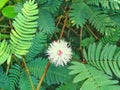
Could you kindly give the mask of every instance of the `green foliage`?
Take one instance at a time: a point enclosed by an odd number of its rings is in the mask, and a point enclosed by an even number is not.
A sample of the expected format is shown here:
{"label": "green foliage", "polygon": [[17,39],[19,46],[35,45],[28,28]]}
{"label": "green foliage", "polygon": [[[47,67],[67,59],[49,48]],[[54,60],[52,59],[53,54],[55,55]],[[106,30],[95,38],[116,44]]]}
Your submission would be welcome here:
{"label": "green foliage", "polygon": [[2,40],[4,41],[0,42],[0,65],[3,64],[7,59],[7,64],[11,63],[10,62],[11,56],[10,48],[6,40]]}
{"label": "green foliage", "polygon": [[98,68],[103,70],[104,71],[108,74],[112,76],[112,73],[118,77],[119,79],[120,77],[120,72],[119,67],[120,63],[119,58],[120,60],[120,51],[118,51],[116,45],[114,45],[106,44],[105,46],[101,43],[98,44],[98,45],[94,43],[94,44],[89,45],[88,50],[88,52],[85,51],[85,48],[84,50],[84,54],[85,58],[87,61],[89,63]]}
{"label": "green foliage", "polygon": [[15,64],[16,65],[12,65],[9,71],[8,77],[9,75],[10,85],[9,90],[16,90],[17,85],[18,86],[21,73],[21,67],[19,65]]}
{"label": "green foliage", "polygon": [[69,16],[70,14],[70,19],[74,26],[75,24],[77,27],[81,26],[82,28],[84,23],[85,25],[86,19],[90,18],[89,17],[89,8],[85,3],[81,2],[78,3],[77,1],[76,3],[72,4],[71,8],[73,9],[71,10]]}
{"label": "green foliage", "polygon": [[14,10],[14,6],[10,5],[11,6],[6,6],[6,7],[2,9],[2,14],[7,17],[10,18],[14,18],[16,15],[17,14]]}
{"label": "green foliage", "polygon": [[[49,12],[54,13],[55,13],[61,4],[62,2],[62,0],[44,0],[44,2],[43,4],[43,2],[41,3],[42,5],[42,9],[48,10]],[[43,0],[37,0],[39,1],[43,1]]]}
{"label": "green foliage", "polygon": [[19,55],[25,55],[28,51],[28,50],[30,47],[32,43],[31,44],[31,40],[33,40],[33,38],[35,35],[37,24],[37,20],[35,20],[39,17],[37,16],[38,14],[37,4],[34,3],[34,1],[29,1],[31,0],[27,1],[26,2],[23,6],[22,11],[22,13],[18,13],[18,14],[15,19],[13,23],[13,25],[15,29],[16,30],[12,29],[10,37],[11,39],[10,41],[12,52]]}
{"label": "green foliage", "polygon": [[[114,28],[114,23],[107,14],[103,14],[103,11],[100,10],[96,8],[91,8],[91,15],[89,20],[90,22],[101,34],[111,35],[115,31],[115,28]],[[96,11],[96,10],[98,10]],[[96,9],[96,10],[95,9]]]}
{"label": "green foliage", "polygon": [[49,69],[45,78],[45,82],[46,81],[48,85],[53,84],[57,84],[64,83],[72,77],[68,75],[69,69],[68,71],[67,66],[62,67],[60,66],[61,67],[56,67],[56,66],[52,64]]}
{"label": "green foliage", "polygon": [[107,35],[111,34],[115,31],[114,26],[115,28],[114,24],[115,25],[114,23],[108,15],[104,13],[105,11],[100,9],[100,8],[93,6],[95,7],[87,5],[86,3],[81,0],[80,2],[79,0],[77,1],[73,4],[72,4],[71,8],[72,8],[69,15],[70,15],[71,24],[72,22],[74,26],[75,24],[78,28],[79,26],[84,27],[82,26],[86,23],[87,19],[89,20],[90,24],[92,24],[97,30],[98,31],[102,34],[107,34]]}
{"label": "green foliage", "polygon": [[22,1],[21,3],[17,3],[15,6],[14,11],[15,9],[15,12],[19,13],[23,10],[21,10],[23,6],[23,5]]}
{"label": "green foliage", "polygon": [[119,42],[120,32],[115,32],[115,33],[109,36],[110,35],[105,36],[101,38],[101,41],[104,43],[117,44],[118,40]]}
{"label": "green foliage", "polygon": [[55,30],[55,24],[51,14],[47,11],[42,9],[40,9],[39,13],[39,17],[38,22],[39,30],[45,32],[43,33],[52,34]]}
{"label": "green foliage", "polygon": [[93,37],[89,37],[84,39],[83,39],[80,44],[82,46],[88,46],[90,44],[95,42],[95,39]]}
{"label": "green foliage", "polygon": [[0,3],[0,11],[2,9],[9,0],[1,0]]}
{"label": "green foliage", "polygon": [[59,88],[55,89],[57,90],[76,90],[76,84],[74,84],[70,81],[67,81],[69,82],[64,85],[63,83]]}
{"label": "green foliage", "polygon": [[40,53],[42,53],[45,46],[46,41],[47,37],[43,32],[38,32],[40,33],[37,33],[33,40],[33,43],[29,50],[29,51],[26,56],[26,59],[27,61],[32,60]]}
{"label": "green foliage", "polygon": [[[22,70],[20,77],[19,85],[20,89],[21,90],[32,90],[32,89],[28,76],[24,70]],[[35,87],[38,82],[38,80],[34,77],[32,77],[32,78],[34,85]]]}
{"label": "green foliage", "polygon": [[119,8],[120,2],[119,0],[87,0],[87,3],[90,4],[99,6],[100,4],[103,8],[114,9],[112,10],[116,9],[119,9],[120,7]]}
{"label": "green foliage", "polygon": [[0,34],[0,39],[5,39],[11,37],[7,34]]}
{"label": "green foliage", "polygon": [[111,89],[113,90],[117,90],[116,89],[116,87],[118,88],[120,87],[115,85],[116,84],[119,82],[116,80],[109,80],[112,78],[108,76],[103,73],[104,72],[99,71],[93,67],[87,64],[83,64],[79,62],[74,62],[76,61],[72,62],[73,65],[68,68],[71,70],[69,74],[72,75],[76,74],[74,75],[76,75],[73,81],[73,83],[77,83],[84,80],[84,82],[81,87],[80,89],[85,90],[87,90],[89,87],[89,90],[109,90],[111,86],[115,87],[115,88]]}
{"label": "green foliage", "polygon": [[8,90],[8,89],[10,86],[9,80],[8,76],[4,73],[2,67],[0,65],[0,89]]}
{"label": "green foliage", "polygon": [[40,78],[41,77],[45,67],[48,62],[48,60],[42,58],[38,58],[28,63],[28,67],[32,75],[33,74],[36,78]]}
{"label": "green foliage", "polygon": [[[33,85],[35,88],[35,90],[79,90],[119,90],[120,86],[120,0],[8,0],[0,0],[0,9],[2,9],[0,13],[0,74],[0,90],[33,90]],[[66,66],[56,66],[51,63],[48,59],[49,55],[46,54],[47,50],[49,46],[48,45],[52,46],[52,42],[57,40],[63,39],[68,42],[73,52],[71,62],[68,62]],[[60,56],[66,52],[63,47],[61,49],[62,53]],[[53,49],[53,53],[54,51],[58,56],[58,52]],[[55,47],[53,48],[58,48],[57,46]],[[67,58],[63,58],[64,60]],[[7,64],[5,63],[7,60]],[[36,88],[40,86],[40,88]]]}

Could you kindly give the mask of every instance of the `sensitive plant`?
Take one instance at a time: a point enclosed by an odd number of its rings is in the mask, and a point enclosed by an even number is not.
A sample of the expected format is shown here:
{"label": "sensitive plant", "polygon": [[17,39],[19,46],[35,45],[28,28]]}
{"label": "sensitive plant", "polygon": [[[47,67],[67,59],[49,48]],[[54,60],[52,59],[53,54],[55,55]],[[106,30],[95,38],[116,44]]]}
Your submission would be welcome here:
{"label": "sensitive plant", "polygon": [[120,43],[119,39],[120,35],[120,0],[2,0],[2,2],[0,1],[0,37],[0,89],[3,90],[89,90],[119,90],[120,86]]}

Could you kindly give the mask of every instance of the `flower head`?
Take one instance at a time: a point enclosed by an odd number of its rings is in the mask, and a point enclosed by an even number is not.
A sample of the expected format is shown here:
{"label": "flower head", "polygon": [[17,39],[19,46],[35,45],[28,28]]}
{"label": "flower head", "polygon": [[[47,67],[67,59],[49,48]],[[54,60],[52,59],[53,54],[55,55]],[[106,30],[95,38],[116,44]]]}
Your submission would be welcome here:
{"label": "flower head", "polygon": [[72,51],[70,47],[69,48],[68,43],[63,40],[60,40],[52,42],[48,48],[47,53],[49,59],[51,63],[55,64],[57,66],[62,65],[63,66],[67,64],[67,62],[69,62],[72,56]]}

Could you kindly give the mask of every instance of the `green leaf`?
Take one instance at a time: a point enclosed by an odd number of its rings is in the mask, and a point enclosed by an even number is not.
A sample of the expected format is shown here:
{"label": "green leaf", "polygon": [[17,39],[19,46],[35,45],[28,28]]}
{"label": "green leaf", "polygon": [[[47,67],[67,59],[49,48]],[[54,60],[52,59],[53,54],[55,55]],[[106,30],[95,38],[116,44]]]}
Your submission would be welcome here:
{"label": "green leaf", "polygon": [[81,41],[80,46],[87,46],[95,41],[95,40],[92,36],[87,38],[86,38]]}
{"label": "green leaf", "polygon": [[0,11],[2,9],[9,0],[0,0]]}
{"label": "green leaf", "polygon": [[67,70],[68,66],[64,66],[64,67],[61,66],[57,67],[52,64],[51,65],[48,70],[46,75],[45,80],[46,81],[48,85],[55,84],[65,83],[67,81],[72,77],[69,75],[68,74],[69,70],[68,69]]}
{"label": "green leaf", "polygon": [[[119,79],[120,75],[120,69],[119,71],[120,64],[120,60],[119,62],[120,58],[120,51],[119,51],[117,46],[116,45],[112,45],[108,44],[104,45],[101,43],[96,44],[94,43],[95,44],[90,44],[88,48],[88,50],[86,50],[84,49],[83,53],[87,62],[91,65],[96,67],[97,68],[102,70],[106,73],[111,76],[116,75]],[[90,58],[87,58],[88,57]]]}
{"label": "green leaf", "polygon": [[6,6],[6,7],[2,9],[2,14],[7,17],[10,18],[14,18],[17,14],[14,9],[14,6],[10,5],[8,6]]}
{"label": "green leaf", "polygon": [[90,14],[89,10],[89,6],[88,8],[87,4],[85,4],[85,3],[81,1],[82,2],[77,2],[72,4],[70,14],[69,12],[70,19],[74,26],[75,24],[78,29],[79,26],[83,27],[84,25],[82,24],[85,24],[87,18],[88,20],[89,16],[89,12]]}
{"label": "green leaf", "polygon": [[77,90],[77,84],[73,84],[71,80],[70,79],[67,83],[63,84],[58,88],[55,90]]}
{"label": "green leaf", "polygon": [[45,33],[50,34],[54,33],[55,29],[55,23],[52,16],[47,10],[41,9],[40,10],[39,16],[38,23],[39,30],[44,32]]}
{"label": "green leaf", "polygon": [[42,32],[38,32],[40,33],[37,33],[33,40],[33,43],[29,50],[29,51],[26,56],[26,59],[27,61],[32,60],[39,54],[44,52],[45,45],[47,41],[46,38],[47,40],[47,35],[46,35]]}
{"label": "green leaf", "polygon": [[9,81],[10,83],[9,79],[10,78],[6,75],[1,66],[0,67],[0,90],[9,90],[10,85]]}
{"label": "green leaf", "polygon": [[[22,69],[21,75],[19,80],[19,84],[20,90],[33,90],[30,82],[28,74],[23,70]],[[36,78],[33,76],[31,76],[33,83],[33,84],[36,88],[38,82],[37,78]]]}
{"label": "green leaf", "polygon": [[0,39],[10,38],[9,37],[11,36],[7,34],[0,34]]}
{"label": "green leaf", "polygon": [[34,1],[28,0],[30,1],[26,1],[23,6],[22,9],[21,13],[18,13],[16,17],[15,18],[15,19],[12,24],[14,28],[13,30],[12,28],[10,35],[10,40],[11,38],[10,43],[11,49],[14,54],[21,55],[26,55],[28,53],[28,49],[31,47],[33,38],[34,38],[37,28],[37,24],[38,14],[39,11],[37,7],[38,7],[37,3],[34,2],[36,1]]}
{"label": "green leaf", "polygon": [[11,57],[11,53],[10,46],[6,40],[2,40],[4,41],[0,42],[0,65],[3,64],[7,59],[7,64],[11,63],[10,62]]}
{"label": "green leaf", "polygon": [[[79,89],[82,90],[88,90],[89,87],[89,90],[106,90],[102,88],[106,87],[108,88],[112,85],[114,86],[113,89],[114,90],[115,90],[114,88],[115,86],[115,89],[117,85],[115,85],[119,83],[118,82],[117,80],[111,80],[111,77],[105,74],[104,73],[104,72],[98,70],[94,67],[87,64],[84,64],[79,62],[73,61],[72,64],[74,64],[69,67],[70,71],[70,73],[73,72],[71,73],[75,75],[75,76],[73,80],[74,83],[78,83],[83,81],[84,79],[84,81],[81,88]],[[77,71],[78,73],[75,72]],[[80,69],[81,67],[81,71]]]}
{"label": "green leaf", "polygon": [[20,66],[16,64],[14,64],[14,66],[13,64],[9,70],[9,74],[8,75],[10,79],[10,85],[9,90],[15,90],[15,89],[18,85],[21,71],[22,70]]}
{"label": "green leaf", "polygon": [[41,78],[42,74],[44,71],[44,69],[48,62],[48,60],[43,58],[38,58],[36,59],[31,61],[27,63],[30,73],[36,77],[37,78]]}
{"label": "green leaf", "polygon": [[[44,9],[54,14],[57,11],[60,6],[63,0],[42,0],[42,1],[40,0],[42,2],[41,4],[42,4],[43,7],[40,8]],[[43,2],[43,1],[45,1]]]}

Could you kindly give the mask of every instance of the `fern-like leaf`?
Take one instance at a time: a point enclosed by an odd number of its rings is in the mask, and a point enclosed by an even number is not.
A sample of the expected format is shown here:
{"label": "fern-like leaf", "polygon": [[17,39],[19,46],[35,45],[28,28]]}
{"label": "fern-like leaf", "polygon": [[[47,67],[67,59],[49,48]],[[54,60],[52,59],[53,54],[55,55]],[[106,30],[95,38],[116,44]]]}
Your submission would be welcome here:
{"label": "fern-like leaf", "polygon": [[120,1],[118,0],[87,0],[87,3],[90,4],[100,6],[102,6],[103,8],[112,9],[114,10],[115,8],[116,10],[120,8],[119,4],[120,6]]}
{"label": "fern-like leaf", "polygon": [[54,13],[57,11],[62,2],[62,0],[46,0],[46,3],[45,1],[43,5],[42,3],[42,8],[49,11],[49,12]]}
{"label": "fern-like leaf", "polygon": [[110,16],[111,20],[113,20],[114,21],[116,25],[120,27],[120,21],[119,23],[120,19],[120,13],[118,11],[118,13],[111,15]]}
{"label": "fern-like leaf", "polygon": [[104,14],[104,12],[97,8],[92,8],[91,6],[91,9],[90,14],[91,12],[89,20],[90,22],[97,30],[98,31],[102,34],[105,35],[103,34],[110,35],[115,32],[113,31],[117,31],[115,29],[114,23],[107,14]]}
{"label": "fern-like leaf", "polygon": [[89,87],[89,90],[108,90],[109,87],[113,86],[113,89],[111,90],[116,90],[116,87],[118,86],[114,85],[118,83],[118,81],[116,80],[109,80],[112,78],[108,76],[103,73],[104,72],[99,71],[95,68],[87,64],[83,64],[79,62],[74,62],[76,61],[72,62],[73,66],[72,64],[69,68],[71,70],[69,74],[72,75],[76,75],[73,81],[73,83],[77,83],[84,80],[84,83],[83,83],[81,88],[79,89],[84,90],[88,90]]}
{"label": "fern-like leaf", "polygon": [[38,22],[39,30],[44,32],[45,33],[50,34],[54,33],[55,29],[55,23],[53,19],[51,14],[46,10],[42,9],[40,9],[39,17]]}
{"label": "fern-like leaf", "polygon": [[100,39],[102,40],[101,41],[104,43],[117,44],[118,40],[119,42],[120,32],[117,32],[120,30],[118,30],[111,35],[106,35]]}
{"label": "fern-like leaf", "polygon": [[16,90],[17,85],[18,87],[20,77],[21,69],[21,67],[19,65],[15,64],[14,66],[13,64],[9,70],[9,74],[8,75],[10,79],[10,85],[9,90]]}
{"label": "fern-like leaf", "polygon": [[40,33],[37,33],[33,40],[33,43],[29,50],[29,51],[26,56],[26,59],[27,61],[32,60],[40,53],[43,53],[43,50],[45,46],[47,37],[43,32],[38,32]]}
{"label": "fern-like leaf", "polygon": [[106,44],[105,47],[102,43],[96,44],[94,44],[96,43],[89,45],[88,49],[88,53],[84,48],[84,54],[85,58],[87,61],[87,62],[96,67],[99,69],[103,70],[104,71],[108,74],[112,76],[112,72],[113,73],[119,78],[120,78],[120,68],[119,70],[120,64],[120,59],[119,61],[120,57],[120,51],[118,50],[117,49],[116,45],[114,45]]}
{"label": "fern-like leaf", "polygon": [[72,83],[71,79],[70,81],[66,82],[68,83],[63,84],[60,86],[58,86],[60,87],[55,90],[77,90],[77,84]]}
{"label": "fern-like leaf", "polygon": [[[22,70],[19,83],[20,90],[33,90],[31,84],[30,85],[30,81],[28,77],[28,76],[24,70]],[[38,80],[34,77],[32,75],[32,80],[35,87],[37,86]]]}
{"label": "fern-like leaf", "polygon": [[[63,67],[55,67],[52,63],[48,70],[46,75],[45,80],[46,81],[48,85],[54,84],[58,83],[56,84],[63,83],[67,80],[71,78],[68,76],[68,71],[67,66]],[[39,58],[36,59],[31,61],[27,63],[29,69],[31,74],[35,76],[37,78],[41,78],[43,72],[46,65],[47,65],[48,61],[47,59]]]}
{"label": "fern-like leaf", "polygon": [[22,9],[24,3],[22,2],[20,3],[18,3],[16,4],[14,9],[16,13],[21,13]]}
{"label": "fern-like leaf", "polygon": [[84,39],[83,39],[80,44],[80,46],[84,46],[83,47],[87,46],[92,43],[94,43],[95,40],[94,37],[88,37]]}
{"label": "fern-like leaf", "polygon": [[37,78],[41,78],[43,72],[46,65],[48,61],[48,60],[42,58],[38,58],[34,60],[27,63],[30,73],[36,77]]}
{"label": "fern-like leaf", "polygon": [[84,23],[85,24],[87,18],[89,18],[89,7],[83,2],[75,2],[77,3],[73,3],[71,7],[72,10],[71,10],[69,14],[71,22],[74,23],[72,24],[77,26],[77,27],[81,26],[82,28]]}
{"label": "fern-like leaf", "polygon": [[11,33],[10,38],[11,38],[10,42],[11,46],[11,49],[14,54],[22,55],[26,55],[26,54],[32,43],[31,40],[32,42],[33,38],[35,35],[37,24],[37,20],[35,19],[38,19],[38,15],[37,17],[38,13],[37,4],[33,2],[35,1],[33,0],[34,1],[28,0],[30,1],[25,1],[27,2],[23,5],[22,12],[17,15],[13,23],[11,24],[14,26],[15,30],[12,30]]}
{"label": "fern-like leaf", "polygon": [[61,67],[57,67],[52,64],[49,68],[46,75],[45,80],[46,81],[48,85],[55,84],[65,83],[65,82],[71,78],[68,74],[69,70],[68,71],[67,66]]}
{"label": "fern-like leaf", "polygon": [[0,42],[0,65],[3,64],[7,59],[7,64],[9,64],[11,59],[11,52],[10,47],[7,42],[6,40],[2,40],[4,41]]}
{"label": "fern-like leaf", "polygon": [[0,67],[0,90],[9,90],[10,85],[9,81],[9,77],[5,74],[1,66]]}

